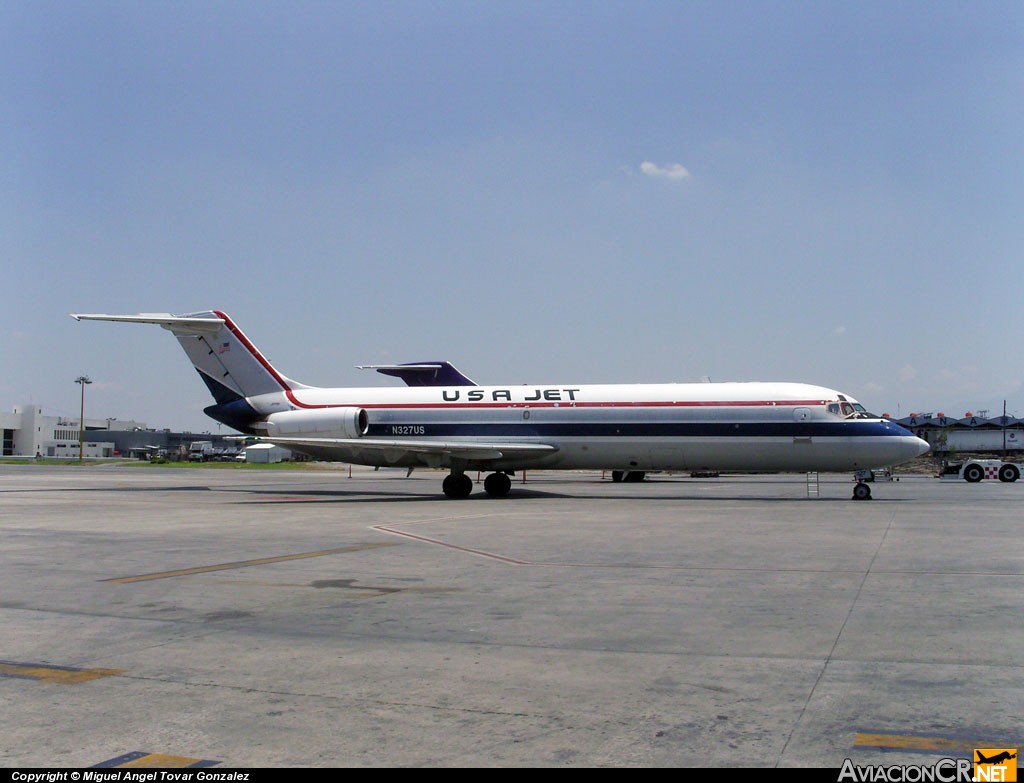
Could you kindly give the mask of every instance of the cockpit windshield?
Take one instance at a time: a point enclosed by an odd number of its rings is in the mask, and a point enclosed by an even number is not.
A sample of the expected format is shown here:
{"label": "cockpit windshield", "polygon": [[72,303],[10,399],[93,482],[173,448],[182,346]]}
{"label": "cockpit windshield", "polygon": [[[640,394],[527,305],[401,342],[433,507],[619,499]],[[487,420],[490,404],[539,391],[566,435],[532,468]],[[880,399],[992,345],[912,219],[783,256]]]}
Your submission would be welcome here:
{"label": "cockpit windshield", "polygon": [[844,401],[827,403],[827,410],[831,413],[845,419],[874,419],[878,417],[866,410],[860,403]]}

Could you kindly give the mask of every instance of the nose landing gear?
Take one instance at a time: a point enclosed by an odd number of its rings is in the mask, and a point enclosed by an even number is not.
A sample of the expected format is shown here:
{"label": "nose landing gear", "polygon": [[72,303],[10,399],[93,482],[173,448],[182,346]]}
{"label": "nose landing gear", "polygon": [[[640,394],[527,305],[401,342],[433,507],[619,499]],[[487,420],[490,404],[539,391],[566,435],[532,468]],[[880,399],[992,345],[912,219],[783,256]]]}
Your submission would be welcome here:
{"label": "nose landing gear", "polygon": [[852,500],[868,500],[872,499],[871,490],[870,485],[860,482],[854,486]]}

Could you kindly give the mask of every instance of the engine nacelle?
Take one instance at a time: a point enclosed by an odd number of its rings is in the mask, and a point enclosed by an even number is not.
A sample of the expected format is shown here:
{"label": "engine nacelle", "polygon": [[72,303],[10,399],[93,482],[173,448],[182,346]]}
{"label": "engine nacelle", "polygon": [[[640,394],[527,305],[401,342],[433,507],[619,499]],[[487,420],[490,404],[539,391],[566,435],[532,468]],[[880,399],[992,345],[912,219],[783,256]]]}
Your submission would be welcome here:
{"label": "engine nacelle", "polygon": [[301,436],[343,438],[360,438],[368,433],[368,417],[365,409],[352,407],[333,408],[296,410],[271,414],[265,422],[255,425],[259,429],[265,431],[266,435],[282,437]]}

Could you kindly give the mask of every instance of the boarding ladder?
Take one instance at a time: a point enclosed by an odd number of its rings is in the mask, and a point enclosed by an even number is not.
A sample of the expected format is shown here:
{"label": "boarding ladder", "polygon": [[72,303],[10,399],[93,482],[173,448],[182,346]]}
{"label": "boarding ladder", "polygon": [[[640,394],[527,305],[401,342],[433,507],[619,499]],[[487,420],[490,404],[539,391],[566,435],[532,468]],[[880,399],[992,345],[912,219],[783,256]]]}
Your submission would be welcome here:
{"label": "boarding ladder", "polygon": [[819,475],[817,471],[809,472],[806,473],[806,491],[808,497],[819,497]]}

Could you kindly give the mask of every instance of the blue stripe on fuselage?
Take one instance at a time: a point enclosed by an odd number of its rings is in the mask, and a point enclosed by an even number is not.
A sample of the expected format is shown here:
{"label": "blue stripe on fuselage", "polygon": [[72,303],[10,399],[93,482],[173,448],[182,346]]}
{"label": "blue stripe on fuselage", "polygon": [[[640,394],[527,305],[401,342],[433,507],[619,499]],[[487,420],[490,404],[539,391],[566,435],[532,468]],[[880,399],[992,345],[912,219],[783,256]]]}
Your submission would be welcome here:
{"label": "blue stripe on fuselage", "polygon": [[859,437],[870,436],[913,437],[912,433],[896,424],[873,421],[823,422],[544,422],[491,423],[471,422],[415,422],[413,418],[403,418],[403,422],[371,423],[367,437],[392,437],[408,434],[401,429],[412,426],[423,430],[417,436],[456,437],[478,436],[494,438],[529,437],[727,437],[732,436],[755,437]]}

